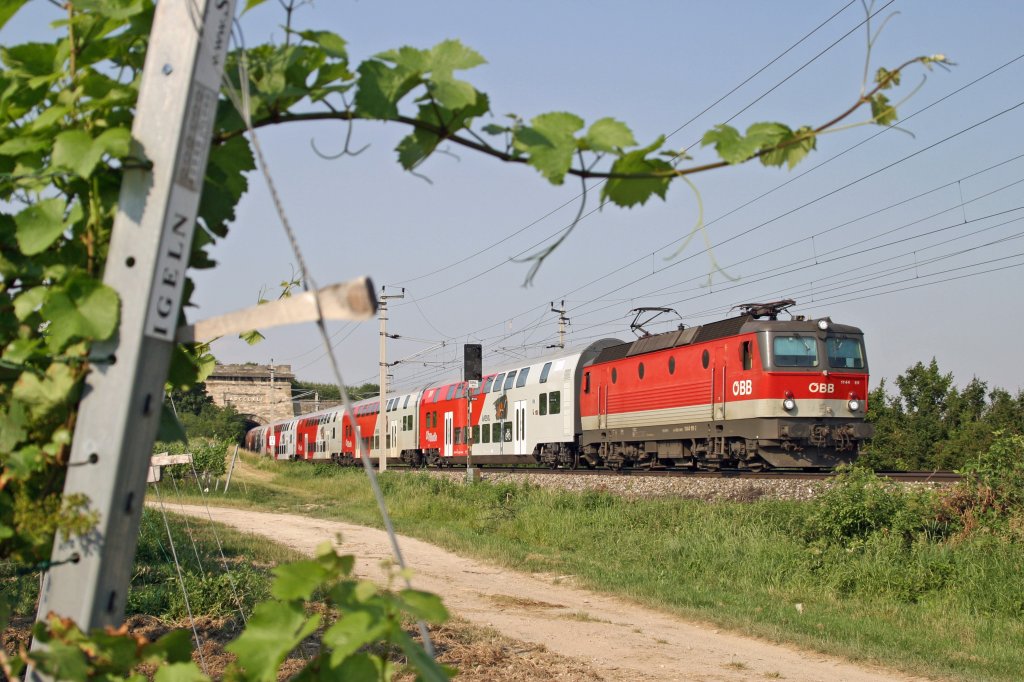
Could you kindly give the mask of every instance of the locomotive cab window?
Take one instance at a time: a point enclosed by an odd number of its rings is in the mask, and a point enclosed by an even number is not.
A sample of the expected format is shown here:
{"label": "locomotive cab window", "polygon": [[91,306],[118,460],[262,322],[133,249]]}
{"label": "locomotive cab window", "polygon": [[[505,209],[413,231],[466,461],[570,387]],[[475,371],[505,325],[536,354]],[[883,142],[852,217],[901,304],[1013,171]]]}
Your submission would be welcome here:
{"label": "locomotive cab window", "polygon": [[815,367],[819,366],[817,340],[814,336],[802,336],[794,333],[793,335],[780,335],[773,338],[772,346],[775,365],[781,367]]}
{"label": "locomotive cab window", "polygon": [[825,340],[829,365],[832,369],[865,369],[863,346],[859,339],[847,337],[830,336]]}

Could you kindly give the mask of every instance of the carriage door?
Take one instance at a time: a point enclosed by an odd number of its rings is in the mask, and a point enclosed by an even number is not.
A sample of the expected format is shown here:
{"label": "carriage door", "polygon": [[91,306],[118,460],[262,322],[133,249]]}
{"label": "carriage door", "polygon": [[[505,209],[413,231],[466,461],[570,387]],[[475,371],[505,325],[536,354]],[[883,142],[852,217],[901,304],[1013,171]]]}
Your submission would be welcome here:
{"label": "carriage door", "polygon": [[522,400],[514,402],[514,427],[513,431],[514,445],[514,454],[528,454],[526,447],[526,435],[525,430],[526,422],[527,400]]}
{"label": "carriage door", "polygon": [[397,420],[393,420],[389,423],[390,431],[390,449],[389,456],[393,457],[397,457],[399,453],[398,434],[398,424]]}
{"label": "carriage door", "polygon": [[449,411],[444,413],[444,436],[443,457],[453,457],[454,428],[453,427],[453,412]]}

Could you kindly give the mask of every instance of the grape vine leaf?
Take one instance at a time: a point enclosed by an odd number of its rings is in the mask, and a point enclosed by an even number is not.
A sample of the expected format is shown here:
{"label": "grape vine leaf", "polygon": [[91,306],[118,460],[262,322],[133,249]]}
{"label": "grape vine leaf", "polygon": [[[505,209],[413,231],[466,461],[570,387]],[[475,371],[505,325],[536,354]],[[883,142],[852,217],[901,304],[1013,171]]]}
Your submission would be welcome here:
{"label": "grape vine leaf", "polygon": [[662,159],[648,158],[648,154],[660,148],[664,141],[664,137],[660,137],[647,147],[626,153],[614,162],[611,168],[611,173],[633,175],[659,173],[664,174],[660,177],[640,178],[610,178],[602,187],[602,198],[624,207],[632,207],[638,204],[643,205],[654,193],[664,199],[672,178],[672,166]]}
{"label": "grape vine leaf", "polygon": [[268,601],[258,604],[249,620],[246,628],[240,636],[224,648],[228,651],[237,655],[239,664],[246,670],[249,678],[262,682],[273,682],[276,678],[276,671],[289,652],[318,627],[320,620],[319,614],[307,619],[301,604],[290,602]]}
{"label": "grape vine leaf", "polygon": [[24,209],[14,216],[16,227],[16,238],[20,249],[24,255],[35,255],[44,251],[61,235],[66,228],[64,221],[64,215],[66,208],[66,200],[62,197],[53,197],[36,202]]}
{"label": "grape vine leaf", "polygon": [[62,349],[73,339],[103,340],[109,338],[116,329],[119,317],[119,298],[114,290],[98,281],[83,274],[75,274],[60,286],[55,286],[51,288],[41,310],[44,317],[53,321],[48,330],[47,343],[51,350],[56,352]]}
{"label": "grape vine leaf", "polygon": [[323,633],[323,643],[331,648],[330,661],[332,667],[338,666],[346,658],[357,652],[362,646],[378,639],[388,630],[389,625],[386,619],[376,616],[369,610],[346,613]]}
{"label": "grape vine leaf", "polygon": [[83,178],[89,178],[105,153],[115,157],[122,157],[128,154],[130,146],[130,131],[125,128],[113,128],[105,131],[94,139],[84,130],[67,130],[57,135],[53,146],[52,165],[59,168],[67,168]]}
{"label": "grape vine leaf", "polygon": [[293,600],[297,599],[306,600],[310,599],[315,591],[331,574],[330,570],[319,562],[312,560],[304,560],[276,566],[272,571],[276,577],[271,588],[271,593],[275,598],[283,600]]}
{"label": "grape vine leaf", "polygon": [[585,147],[598,152],[610,152],[637,145],[636,141],[628,126],[610,117],[606,117],[595,121],[588,130],[584,139]]}
{"label": "grape vine leaf", "polygon": [[569,169],[576,149],[575,133],[584,127],[584,121],[576,115],[568,112],[553,112],[534,117],[528,126],[524,126],[515,132],[514,145],[516,149],[529,155],[528,163],[536,168],[553,184],[558,185],[563,183],[565,175]]}
{"label": "grape vine leaf", "polygon": [[154,682],[209,682],[210,678],[199,670],[195,663],[190,662],[186,663],[176,663],[159,666],[154,676]]}

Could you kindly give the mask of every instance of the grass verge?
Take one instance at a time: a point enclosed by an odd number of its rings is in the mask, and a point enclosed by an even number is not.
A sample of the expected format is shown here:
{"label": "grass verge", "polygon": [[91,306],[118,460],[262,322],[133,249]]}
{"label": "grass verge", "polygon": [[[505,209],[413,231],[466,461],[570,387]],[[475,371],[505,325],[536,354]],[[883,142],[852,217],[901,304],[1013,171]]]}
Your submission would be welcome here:
{"label": "grass verge", "polygon": [[[721,626],[865,662],[886,665],[912,673],[972,680],[1016,680],[1024,666],[1024,548],[1021,543],[986,535],[949,540],[930,539],[925,530],[909,537],[895,521],[844,544],[814,540],[814,529],[821,526],[821,508],[807,503],[768,501],[738,504],[663,499],[629,500],[602,492],[567,493],[508,483],[471,485],[422,474],[390,472],[380,478],[398,530],[456,551],[522,570],[572,576],[577,583]],[[326,465],[298,466],[247,459],[237,487],[217,502],[381,526],[364,473]],[[833,525],[845,522],[843,506],[834,511]]]}

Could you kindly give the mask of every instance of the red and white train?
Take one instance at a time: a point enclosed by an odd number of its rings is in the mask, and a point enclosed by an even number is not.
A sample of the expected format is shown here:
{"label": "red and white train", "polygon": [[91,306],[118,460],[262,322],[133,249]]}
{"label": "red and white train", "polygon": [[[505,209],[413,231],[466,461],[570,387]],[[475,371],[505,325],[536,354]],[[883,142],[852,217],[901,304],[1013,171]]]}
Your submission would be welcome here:
{"label": "red and white train", "polygon": [[387,400],[384,416],[377,398],[354,403],[355,424],[338,407],[251,429],[246,436],[246,448],[280,459],[353,461],[361,457],[360,437],[370,458],[420,465],[475,464],[537,463],[561,467],[830,468],[853,460],[873,429],[864,419],[868,389],[868,367],[861,329],[833,323],[829,318],[778,320],[778,313],[793,302],[746,306],[740,315],[712,323],[643,337],[629,343],[607,338],[581,348],[490,369],[477,389],[470,389],[464,380],[435,383],[398,393]]}

